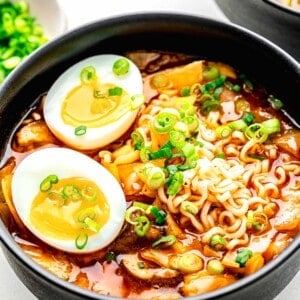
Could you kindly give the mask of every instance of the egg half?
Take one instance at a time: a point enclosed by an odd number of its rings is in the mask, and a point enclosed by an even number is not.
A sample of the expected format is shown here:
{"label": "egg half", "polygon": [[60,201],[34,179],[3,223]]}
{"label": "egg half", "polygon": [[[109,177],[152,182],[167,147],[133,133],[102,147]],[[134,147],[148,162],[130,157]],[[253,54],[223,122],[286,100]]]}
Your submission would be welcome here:
{"label": "egg half", "polygon": [[124,194],[118,182],[113,175],[97,162],[91,158],[77,151],[65,148],[53,147],[38,150],[30,154],[21,161],[14,172],[12,180],[12,197],[17,213],[27,228],[35,235],[46,243],[61,250],[73,253],[86,253],[98,250],[110,244],[117,236],[123,224],[126,208],[126,202]]}
{"label": "egg half", "polygon": [[[46,96],[43,108],[44,117],[47,124],[56,137],[72,148],[84,150],[99,148],[104,146],[114,141],[127,131],[133,123],[137,115],[139,105],[136,103],[141,103],[143,98],[143,83],[141,73],[135,64],[130,60],[122,56],[110,54],[103,54],[90,57],[83,60],[72,66],[59,76],[51,87]],[[114,65],[119,63],[121,67],[121,73]]]}

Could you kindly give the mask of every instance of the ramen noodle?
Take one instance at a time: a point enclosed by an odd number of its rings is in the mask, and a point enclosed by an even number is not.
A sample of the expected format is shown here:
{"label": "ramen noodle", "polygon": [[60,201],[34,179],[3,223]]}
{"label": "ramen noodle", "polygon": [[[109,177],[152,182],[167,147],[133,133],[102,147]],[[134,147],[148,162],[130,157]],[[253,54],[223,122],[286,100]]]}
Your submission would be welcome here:
{"label": "ramen noodle", "polygon": [[43,96],[22,122],[12,138],[12,142],[7,151],[10,155],[0,172],[2,184],[1,203],[1,216],[15,240],[32,259],[62,279],[98,293],[122,298],[139,299],[175,299],[202,294],[227,286],[246,276],[253,274],[281,253],[299,233],[300,209],[300,132],[281,112],[283,103],[246,76],[225,63],[201,60],[192,60],[188,57],[157,53],[136,52],[127,54],[139,67],[143,75],[144,91],[146,99],[130,129],[118,139],[103,148],[84,152],[112,173],[121,185],[126,198],[127,206],[123,227],[116,239],[105,248],[89,254],[68,254],[46,245],[30,233],[23,224],[15,210],[10,196],[9,183],[15,168],[24,157],[38,149],[65,145],[54,137],[44,121],[42,110]]}

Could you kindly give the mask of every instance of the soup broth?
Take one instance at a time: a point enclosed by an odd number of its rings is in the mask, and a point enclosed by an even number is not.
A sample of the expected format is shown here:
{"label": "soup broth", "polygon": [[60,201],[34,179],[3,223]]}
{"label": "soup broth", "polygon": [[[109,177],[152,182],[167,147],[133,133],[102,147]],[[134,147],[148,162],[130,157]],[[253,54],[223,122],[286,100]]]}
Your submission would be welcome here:
{"label": "soup broth", "polygon": [[122,298],[139,299],[177,299],[206,293],[228,285],[257,271],[281,253],[299,233],[300,213],[300,132],[281,112],[282,102],[244,74],[221,62],[198,60],[187,56],[164,53],[138,51],[126,54],[139,68],[143,75],[145,102],[141,107],[133,125],[124,135],[103,148],[82,152],[97,161],[110,171],[120,183],[126,197],[127,209],[124,224],[120,233],[112,243],[103,249],[89,254],[69,254],[48,246],[32,235],[23,224],[15,210],[10,193],[10,183],[16,166],[30,153],[38,149],[56,146],[67,147],[49,131],[43,116],[43,100],[46,94],[37,99],[35,108],[29,112],[15,132],[7,151],[8,155],[0,171],[2,187],[0,206],[1,217],[17,243],[32,259],[57,276],[76,285],[98,293]]}

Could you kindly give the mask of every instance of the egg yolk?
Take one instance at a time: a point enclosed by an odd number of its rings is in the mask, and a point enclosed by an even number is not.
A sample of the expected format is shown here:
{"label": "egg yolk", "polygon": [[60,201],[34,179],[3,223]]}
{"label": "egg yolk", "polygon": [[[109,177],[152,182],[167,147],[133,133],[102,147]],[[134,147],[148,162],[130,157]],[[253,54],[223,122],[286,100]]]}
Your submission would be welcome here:
{"label": "egg yolk", "polygon": [[82,83],[71,90],[67,95],[62,104],[61,115],[64,123],[76,127],[82,125],[92,128],[100,127],[110,123],[114,122],[124,115],[130,108],[130,97],[126,91],[120,87],[110,83],[100,84],[99,81],[90,81],[92,82]]}
{"label": "egg yolk", "polygon": [[45,236],[61,240],[75,240],[79,235],[83,233],[89,236],[96,234],[105,224],[109,220],[110,212],[109,205],[103,193],[94,182],[85,178],[78,177],[59,179],[57,183],[48,185],[46,190],[42,188],[36,196],[32,204],[30,214],[30,220],[33,226],[41,233]]}

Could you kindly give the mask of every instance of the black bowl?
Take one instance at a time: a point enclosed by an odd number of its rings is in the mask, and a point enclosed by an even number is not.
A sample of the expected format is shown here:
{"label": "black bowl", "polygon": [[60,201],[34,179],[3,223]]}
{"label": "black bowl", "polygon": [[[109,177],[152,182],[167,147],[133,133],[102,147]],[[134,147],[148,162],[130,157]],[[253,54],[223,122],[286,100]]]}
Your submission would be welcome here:
{"label": "black bowl", "polygon": [[238,1],[232,0],[214,0],[228,19],[236,24],[240,25],[257,33],[262,35],[275,43],[290,54],[300,62],[300,40],[299,36],[300,28],[300,11],[299,11],[288,6],[280,3],[276,0],[242,0]]}
{"label": "black bowl", "polygon": [[[101,53],[123,53],[130,50],[159,50],[184,53],[194,55],[201,58],[225,62],[243,71],[251,77],[256,79],[284,101],[287,114],[299,124],[300,116],[295,108],[300,92],[300,66],[293,58],[265,39],[249,31],[237,26],[208,19],[193,16],[173,14],[150,14],[127,15],[104,20],[89,24],[70,32],[51,42],[36,52],[9,76],[1,87],[0,94],[0,126],[1,160],[5,159],[5,148],[9,142],[9,138],[20,119],[40,94],[47,91],[59,74],[74,63],[88,56]],[[299,270],[300,262],[300,237],[298,236],[280,255],[256,273],[222,289],[189,299],[272,299],[283,289]],[[85,290],[62,280],[51,274],[29,258],[14,241],[4,224],[0,220],[0,234],[3,250],[12,268],[27,287],[40,299],[115,299]]]}

